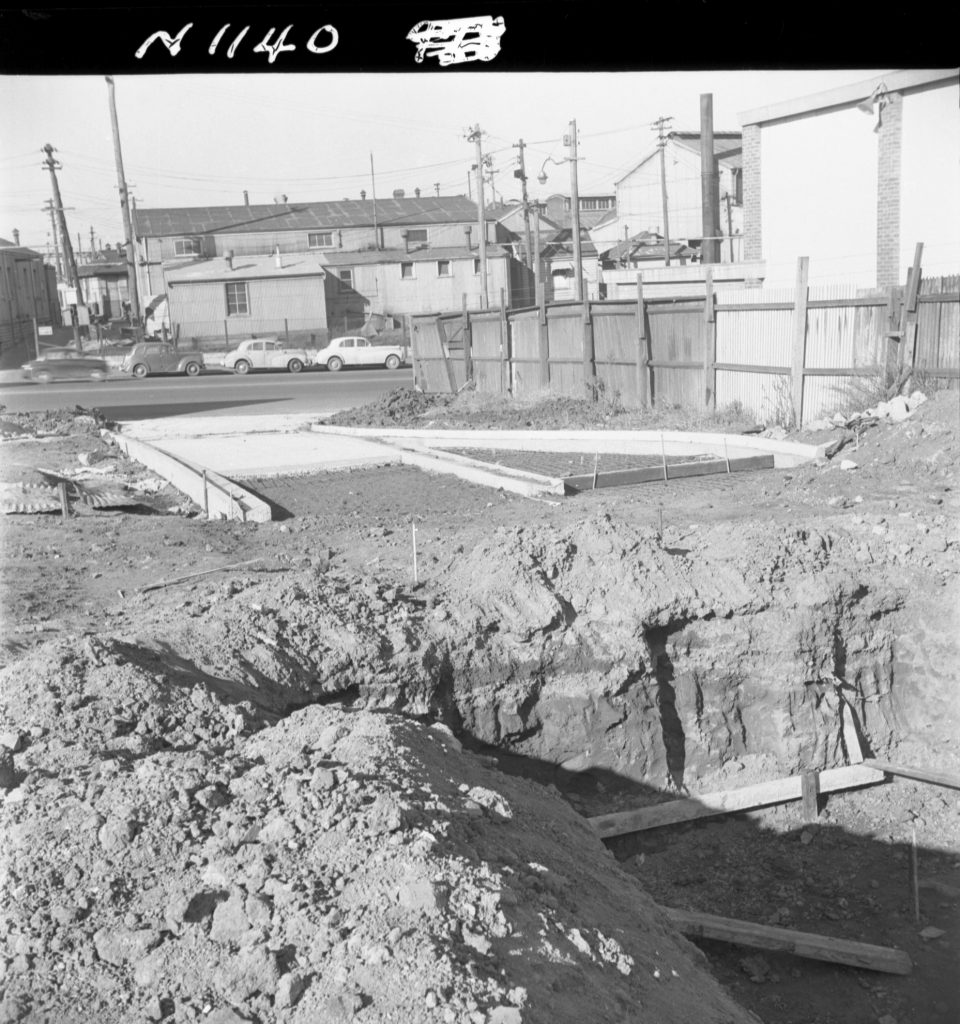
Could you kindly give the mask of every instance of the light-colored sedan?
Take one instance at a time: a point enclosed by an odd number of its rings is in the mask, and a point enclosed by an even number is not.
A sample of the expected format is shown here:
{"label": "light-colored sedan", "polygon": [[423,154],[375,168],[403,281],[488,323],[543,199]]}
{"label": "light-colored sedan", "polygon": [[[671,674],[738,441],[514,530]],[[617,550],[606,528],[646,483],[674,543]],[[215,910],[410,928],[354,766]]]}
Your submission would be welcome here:
{"label": "light-colored sedan", "polygon": [[224,367],[239,374],[245,374],[252,370],[286,370],[292,373],[297,373],[313,363],[313,356],[304,348],[288,348],[275,337],[251,339],[243,341],[224,356],[223,363]]}

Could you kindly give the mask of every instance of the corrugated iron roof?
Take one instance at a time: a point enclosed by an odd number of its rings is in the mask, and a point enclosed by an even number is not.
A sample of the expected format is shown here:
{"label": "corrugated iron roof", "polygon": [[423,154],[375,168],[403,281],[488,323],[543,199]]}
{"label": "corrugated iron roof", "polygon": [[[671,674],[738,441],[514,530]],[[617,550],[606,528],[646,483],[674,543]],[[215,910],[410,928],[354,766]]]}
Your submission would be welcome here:
{"label": "corrugated iron roof", "polygon": [[274,256],[243,256],[234,258],[231,266],[227,259],[221,257],[195,260],[178,264],[174,263],[165,265],[164,275],[168,283],[175,284],[208,281],[219,281],[320,276],[324,274],[323,258],[316,254],[293,253],[281,256],[281,266],[277,268]]}
{"label": "corrugated iron roof", "polygon": [[105,275],[128,274],[127,266],[125,262],[113,262],[104,261],[88,264],[81,264],[77,266],[78,275],[82,278]]}
{"label": "corrugated iron roof", "polygon": [[[474,259],[480,256],[478,247],[468,248],[464,246],[457,247],[438,247],[424,248],[406,252],[402,249],[368,250],[353,252],[324,253],[323,258],[330,266],[350,266],[376,264],[385,264],[441,260]],[[486,247],[487,258],[501,258],[509,254],[505,248],[498,244],[488,243]]]}
{"label": "corrugated iron roof", "polygon": [[333,202],[205,207],[140,209],[135,210],[134,225],[136,237],[190,236],[215,233],[264,232],[331,229],[373,226],[374,222],[382,226],[475,222],[478,216],[477,205],[464,196],[391,199],[377,199],[375,218],[373,200],[346,200]]}

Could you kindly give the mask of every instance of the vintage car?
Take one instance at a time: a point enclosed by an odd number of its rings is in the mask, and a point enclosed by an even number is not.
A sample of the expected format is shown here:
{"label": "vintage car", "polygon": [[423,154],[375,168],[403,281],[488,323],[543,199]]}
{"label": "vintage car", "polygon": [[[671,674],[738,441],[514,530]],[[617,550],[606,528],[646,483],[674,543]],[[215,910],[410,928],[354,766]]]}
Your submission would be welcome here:
{"label": "vintage car", "polygon": [[170,342],[156,341],[147,341],[136,344],[124,358],[121,364],[121,371],[142,379],[151,374],[167,373],[194,376],[199,374],[204,365],[203,353],[195,351],[181,353]]}
{"label": "vintage car", "polygon": [[407,350],[404,346],[377,344],[375,340],[360,336],[345,336],[332,339],[327,346],[316,353],[316,366],[335,372],[347,367],[376,366],[395,370],[407,362]]}
{"label": "vintage car", "polygon": [[41,352],[39,357],[22,365],[23,377],[42,383],[46,383],[55,379],[65,380],[80,379],[105,380],[109,372],[108,362],[101,357],[85,353],[75,348],[50,348]]}
{"label": "vintage car", "polygon": [[306,367],[313,365],[313,356],[306,349],[287,347],[275,337],[247,339],[239,344],[223,356],[223,366],[227,369],[243,375],[253,369],[272,370],[287,370],[292,373],[298,373]]}

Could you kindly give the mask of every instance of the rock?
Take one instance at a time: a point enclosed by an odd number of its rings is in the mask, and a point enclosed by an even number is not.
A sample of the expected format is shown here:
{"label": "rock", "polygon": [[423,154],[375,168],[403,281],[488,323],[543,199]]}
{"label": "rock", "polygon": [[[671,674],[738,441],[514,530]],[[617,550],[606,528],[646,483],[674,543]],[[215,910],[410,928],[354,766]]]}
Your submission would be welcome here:
{"label": "rock", "polygon": [[292,825],[283,817],[278,817],[260,829],[258,836],[261,842],[269,843],[272,842],[280,842],[291,839],[296,835],[296,831]]}
{"label": "rock", "polygon": [[26,740],[25,734],[18,730],[13,730],[0,733],[0,747],[5,747],[12,753],[19,753],[25,748]]}
{"label": "rock", "polygon": [[481,933],[471,931],[467,926],[463,926],[462,931],[463,937],[463,941],[483,955],[485,955],[490,951],[492,944],[488,938]]}
{"label": "rock", "polygon": [[114,929],[102,928],[93,935],[94,946],[100,959],[115,966],[120,966],[130,961],[140,960],[148,952],[160,943],[162,937],[160,932],[154,929]]}
{"label": "rock", "polygon": [[901,422],[911,415],[907,400],[902,396],[897,396],[887,403],[887,416],[894,422]]}
{"label": "rock", "polygon": [[488,1024],[522,1024],[522,1017],[520,1009],[516,1007],[499,1006],[492,1009],[488,1014],[486,1019]]}
{"label": "rock", "polygon": [[136,826],[133,820],[123,817],[115,817],[107,819],[98,832],[98,839],[104,850],[111,853],[120,851],[128,845],[136,835]]}
{"label": "rock", "polygon": [[274,1000],[275,1007],[280,1008],[292,1007],[298,1002],[306,987],[306,983],[303,977],[297,972],[289,972],[281,977],[278,983]]}
{"label": "rock", "polygon": [[250,928],[250,921],[245,912],[242,892],[236,888],[227,900],[216,907],[213,917],[210,933],[210,937],[213,941],[225,944],[239,944],[242,937]]}
{"label": "rock", "polygon": [[315,789],[326,791],[334,789],[337,784],[337,779],[335,774],[332,770],[322,767],[318,767],[314,771],[311,777],[311,786]]}
{"label": "rock", "polygon": [[858,464],[852,460],[846,459],[841,461],[839,465],[841,470],[850,471],[858,469]]}
{"label": "rock", "polygon": [[208,1015],[203,1018],[205,1024],[248,1024],[253,1018],[242,1013],[231,1007],[221,1007],[214,1010]]}
{"label": "rock", "polygon": [[7,747],[0,749],[0,792],[4,792],[15,788],[17,779],[12,752]]}
{"label": "rock", "polygon": [[402,884],[398,891],[398,900],[401,906],[411,910],[419,911],[425,914],[431,914],[437,912],[438,904],[436,893],[433,885],[428,879],[415,879]]}
{"label": "rock", "polygon": [[944,930],[933,926],[929,926],[920,931],[920,937],[925,941],[932,941],[940,938],[946,934]]}

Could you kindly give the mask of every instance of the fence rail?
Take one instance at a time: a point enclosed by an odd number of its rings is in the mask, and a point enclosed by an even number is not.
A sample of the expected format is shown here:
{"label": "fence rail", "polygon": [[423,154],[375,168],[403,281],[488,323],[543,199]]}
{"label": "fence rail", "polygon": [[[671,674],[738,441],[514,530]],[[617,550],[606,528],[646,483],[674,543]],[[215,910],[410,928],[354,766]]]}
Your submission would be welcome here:
{"label": "fence rail", "polygon": [[471,382],[479,392],[520,394],[547,392],[584,397],[602,392],[616,396],[628,408],[662,405],[711,410],[735,403],[764,421],[803,424],[853,404],[858,394],[882,393],[884,386],[909,373],[948,387],[960,386],[960,276],[922,280],[920,244],[906,286],[858,291],[847,286],[810,287],[808,259],[800,257],[794,289],[715,291],[707,268],[704,293],[689,297],[646,298],[642,273],[636,276],[637,298],[546,304],[541,286],[536,307],[507,310],[503,303],[496,309],[436,313],[409,318],[415,378],[423,392],[454,392]]}

